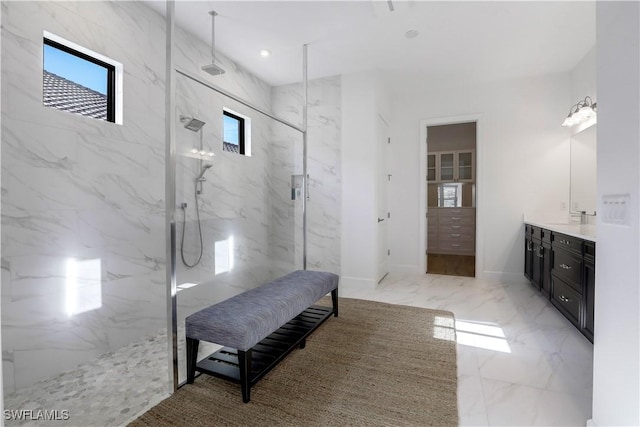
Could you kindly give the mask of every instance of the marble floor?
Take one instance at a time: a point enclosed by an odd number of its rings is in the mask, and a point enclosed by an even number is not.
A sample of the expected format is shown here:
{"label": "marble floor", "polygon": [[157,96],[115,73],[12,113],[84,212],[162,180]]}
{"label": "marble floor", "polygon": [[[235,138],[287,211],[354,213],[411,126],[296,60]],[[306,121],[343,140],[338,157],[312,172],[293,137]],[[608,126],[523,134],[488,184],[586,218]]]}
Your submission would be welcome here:
{"label": "marble floor", "polygon": [[[537,292],[525,284],[492,282],[471,278],[435,275],[407,275],[391,274],[373,290],[341,288],[341,296],[452,311],[456,318],[458,349],[458,400],[460,425],[523,426],[584,426],[591,415],[592,367],[592,345]],[[69,419],[52,422],[5,420],[5,425],[117,426],[124,425],[167,396],[167,337],[161,333],[155,337],[131,345],[70,372],[56,377],[16,394],[5,396],[4,410],[34,409],[69,410]]]}
{"label": "marble floor", "polygon": [[490,282],[472,278],[432,275],[411,276],[390,275],[373,291],[343,289],[340,296],[453,311],[456,319],[458,360],[458,401],[460,426],[584,426],[591,417],[593,345],[557,311],[542,295],[527,284]]}

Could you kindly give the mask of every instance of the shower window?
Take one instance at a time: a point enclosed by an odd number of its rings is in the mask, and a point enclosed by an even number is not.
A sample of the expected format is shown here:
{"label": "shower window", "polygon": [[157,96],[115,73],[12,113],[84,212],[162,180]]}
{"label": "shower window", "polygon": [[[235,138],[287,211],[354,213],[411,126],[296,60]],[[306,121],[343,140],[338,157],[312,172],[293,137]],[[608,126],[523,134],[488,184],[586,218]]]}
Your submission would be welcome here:
{"label": "shower window", "polygon": [[249,155],[246,138],[246,128],[248,124],[248,119],[238,114],[225,109],[223,112],[223,150],[225,151],[238,153],[244,155]]}
{"label": "shower window", "polygon": [[53,35],[45,34],[43,41],[43,105],[61,110],[110,122],[122,122],[116,120],[116,68],[122,64],[105,62],[107,58]]}

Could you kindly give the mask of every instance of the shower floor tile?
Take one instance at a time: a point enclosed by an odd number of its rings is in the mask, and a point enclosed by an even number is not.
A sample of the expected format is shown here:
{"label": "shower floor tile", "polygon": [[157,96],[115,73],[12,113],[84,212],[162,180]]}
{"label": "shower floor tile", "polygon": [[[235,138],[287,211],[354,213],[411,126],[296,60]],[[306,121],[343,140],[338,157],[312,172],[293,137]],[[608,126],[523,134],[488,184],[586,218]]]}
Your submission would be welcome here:
{"label": "shower floor tile", "polygon": [[[104,355],[93,361],[82,364],[72,371],[67,372],[5,396],[4,411],[17,411],[16,416],[22,416],[22,420],[5,420],[5,426],[27,426],[31,425],[64,426],[111,426],[124,425],[168,396],[167,341],[164,331],[154,337],[128,345],[115,352]],[[38,415],[43,416],[40,411],[53,411],[53,420],[47,421],[37,420]]]}

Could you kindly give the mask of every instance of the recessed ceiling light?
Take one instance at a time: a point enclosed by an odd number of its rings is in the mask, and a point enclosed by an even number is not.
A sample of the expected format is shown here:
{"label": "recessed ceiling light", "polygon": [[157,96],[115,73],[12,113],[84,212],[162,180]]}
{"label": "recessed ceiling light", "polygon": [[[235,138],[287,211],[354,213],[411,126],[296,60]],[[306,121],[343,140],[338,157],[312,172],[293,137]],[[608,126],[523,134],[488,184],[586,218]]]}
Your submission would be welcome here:
{"label": "recessed ceiling light", "polygon": [[405,33],[405,37],[408,38],[414,38],[418,36],[419,35],[419,31],[415,30],[409,30]]}
{"label": "recessed ceiling light", "polygon": [[265,58],[270,56],[271,55],[271,51],[267,49],[261,49],[260,51],[260,55]]}

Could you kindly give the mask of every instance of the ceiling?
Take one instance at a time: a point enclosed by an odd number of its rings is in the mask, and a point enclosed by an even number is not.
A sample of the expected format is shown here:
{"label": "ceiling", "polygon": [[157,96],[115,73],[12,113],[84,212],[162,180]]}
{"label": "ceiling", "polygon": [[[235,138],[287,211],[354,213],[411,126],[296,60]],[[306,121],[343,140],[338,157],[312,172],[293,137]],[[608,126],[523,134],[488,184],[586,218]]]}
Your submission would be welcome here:
{"label": "ceiling", "polygon": [[[391,12],[387,1],[176,1],[176,23],[210,45],[211,19],[207,11],[216,10],[216,49],[271,85],[276,86],[300,81],[302,74],[302,44],[308,44],[309,79],[375,69],[379,70],[394,91],[405,91],[428,85],[453,85],[566,72],[572,69],[595,44],[595,2],[570,1],[566,2],[410,1],[393,0]],[[150,6],[164,14],[165,2],[151,1]],[[259,55],[259,49],[269,49],[273,54],[266,59]],[[414,38],[406,38],[405,32],[416,29],[419,34]]]}

